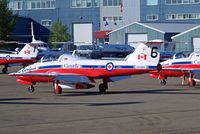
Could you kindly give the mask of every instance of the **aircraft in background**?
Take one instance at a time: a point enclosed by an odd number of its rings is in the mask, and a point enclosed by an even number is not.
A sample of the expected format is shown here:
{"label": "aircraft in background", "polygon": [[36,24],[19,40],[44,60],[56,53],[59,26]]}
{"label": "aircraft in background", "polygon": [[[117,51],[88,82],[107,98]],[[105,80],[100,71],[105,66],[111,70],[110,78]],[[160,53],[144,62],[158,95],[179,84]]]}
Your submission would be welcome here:
{"label": "aircraft in background", "polygon": [[200,52],[181,52],[174,55],[173,59],[170,59],[161,63],[160,66],[161,64],[160,68],[163,68],[158,72],[155,71],[150,73],[150,75],[153,79],[154,78],[161,80],[161,85],[166,85],[166,79],[169,77],[182,77],[182,84],[184,84],[185,79],[188,78],[189,84],[190,86],[194,86],[196,85],[195,76],[200,74]]}
{"label": "aircraft in background", "polygon": [[60,56],[59,58],[53,57],[48,57],[47,59],[43,59],[39,62],[28,66],[20,70],[16,73],[8,74],[16,77],[16,81],[22,84],[28,85],[28,91],[31,92],[35,91],[34,85],[38,82],[54,82],[54,88],[55,94],[61,94],[63,89],[87,89],[91,88],[95,86],[94,84],[96,79],[102,79],[102,83],[99,86],[99,93],[105,93],[108,88],[108,82],[112,82],[123,79],[127,78],[131,75],[141,74],[148,73],[151,71],[156,70],[159,59],[159,54],[156,47],[151,48],[142,43],[141,42],[139,46],[135,51],[129,55],[123,60],[119,61],[120,60],[101,60],[83,59],[70,55],[65,54]]}
{"label": "aircraft in background", "polygon": [[19,63],[21,65],[26,66],[30,64],[32,64],[37,61],[36,59],[38,52],[38,48],[40,44],[44,44],[44,42],[35,39],[33,28],[33,24],[31,21],[31,28],[32,42],[30,43],[25,43],[25,45],[21,50],[18,48],[14,49],[16,50],[14,51],[1,50],[2,53],[0,53],[0,65],[4,65],[4,68],[2,69],[2,73],[7,73],[8,69],[8,67],[14,64],[15,65]]}
{"label": "aircraft in background", "polygon": [[53,49],[45,51],[40,51],[37,56],[37,58],[38,60],[42,58],[44,55],[45,57],[54,55],[59,56],[65,53],[72,54],[73,52],[76,48],[76,46],[72,43],[74,42],[53,42],[53,44],[56,44],[56,48],[58,49]]}
{"label": "aircraft in background", "polygon": [[8,68],[11,64],[15,64],[19,63],[23,65],[24,66],[29,65],[27,64],[31,64],[35,62],[36,62],[36,57],[38,52],[37,47],[36,45],[30,44],[26,44],[19,52],[15,54],[11,53],[12,54],[6,53],[0,54],[0,65],[4,65],[4,68],[2,69],[2,73],[7,73]]}

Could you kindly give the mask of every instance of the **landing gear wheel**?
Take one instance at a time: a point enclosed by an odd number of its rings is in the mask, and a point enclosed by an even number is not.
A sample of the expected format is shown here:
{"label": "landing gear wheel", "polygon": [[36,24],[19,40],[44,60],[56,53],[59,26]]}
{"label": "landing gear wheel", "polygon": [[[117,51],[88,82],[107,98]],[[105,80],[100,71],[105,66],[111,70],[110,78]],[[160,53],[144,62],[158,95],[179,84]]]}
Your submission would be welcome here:
{"label": "landing gear wheel", "polygon": [[32,86],[30,86],[29,88],[28,86],[28,91],[29,93],[33,93],[35,90],[36,89]]}
{"label": "landing gear wheel", "polygon": [[191,80],[193,81],[189,83],[189,86],[193,87],[196,86],[196,81],[195,80]]}
{"label": "landing gear wheel", "polygon": [[106,93],[107,88],[106,84],[103,84],[103,83],[99,85],[99,92],[102,94]]}
{"label": "landing gear wheel", "polygon": [[7,72],[7,68],[3,68],[2,71],[3,74],[6,74]]}
{"label": "landing gear wheel", "polygon": [[166,85],[166,80],[161,80],[160,83],[163,87],[164,86]]}
{"label": "landing gear wheel", "polygon": [[55,87],[55,92],[54,90],[55,94],[62,94],[62,89],[59,85],[56,89]]}

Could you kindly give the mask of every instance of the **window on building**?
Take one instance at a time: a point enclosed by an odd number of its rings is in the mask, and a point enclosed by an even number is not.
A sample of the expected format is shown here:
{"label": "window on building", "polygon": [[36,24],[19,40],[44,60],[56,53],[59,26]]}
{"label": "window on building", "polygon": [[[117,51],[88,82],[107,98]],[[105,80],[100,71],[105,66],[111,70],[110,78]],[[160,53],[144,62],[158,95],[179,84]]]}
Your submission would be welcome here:
{"label": "window on building", "polygon": [[177,2],[178,4],[182,4],[182,0],[178,0]]}
{"label": "window on building", "polygon": [[42,5],[41,8],[45,8],[46,6],[45,7],[46,3],[44,1],[40,4]]}
{"label": "window on building", "polygon": [[48,8],[52,7],[50,5],[50,1],[46,1],[46,7]]}
{"label": "window on building", "polygon": [[154,14],[150,14],[152,15],[147,15],[146,17],[147,21],[154,21],[158,20],[158,15]]}
{"label": "window on building", "polygon": [[108,6],[112,6],[112,0],[108,0]]}
{"label": "window on building", "polygon": [[92,1],[91,0],[87,0],[87,4],[86,5],[87,7],[91,7],[92,5]]}
{"label": "window on building", "polygon": [[51,8],[55,8],[56,6],[56,2],[55,1],[51,1]]}
{"label": "window on building", "polygon": [[122,16],[115,16],[113,17],[109,16],[107,17],[103,17],[103,21],[111,22],[122,21]]}
{"label": "window on building", "polygon": [[[88,8],[92,7],[92,0],[71,0],[71,7],[74,8]],[[99,0],[95,0],[95,4],[98,5],[99,1],[98,3]],[[94,4],[94,6],[95,6],[95,5]]]}
{"label": "window on building", "polygon": [[107,21],[107,17],[103,17],[103,21]]}
{"label": "window on building", "polygon": [[174,4],[177,4],[178,1],[176,0],[172,0],[173,5]]}
{"label": "window on building", "polygon": [[166,15],[166,20],[183,20],[196,19],[200,19],[200,13],[186,13],[182,14],[183,13],[179,14],[170,14]]}
{"label": "window on building", "polygon": [[94,0],[94,7],[99,7],[99,0]]}
{"label": "window on building", "polygon": [[200,2],[200,0],[165,0],[165,3],[168,4],[172,5],[175,4],[199,4]]}
{"label": "window on building", "polygon": [[22,1],[12,1],[14,2],[10,2],[9,5],[8,3],[9,9],[16,10],[22,10],[24,6],[24,2]]}
{"label": "window on building", "polygon": [[41,20],[41,25],[46,26],[44,27],[48,27],[52,25],[52,20]]}
{"label": "window on building", "polygon": [[56,4],[55,0],[39,0],[35,1],[37,0],[31,0],[33,1],[28,1],[26,2],[27,8],[28,9],[52,9],[56,8]]}
{"label": "window on building", "polygon": [[41,8],[40,4],[42,3],[38,2],[37,3],[37,8]]}
{"label": "window on building", "polygon": [[8,5],[9,10],[13,10],[14,6],[14,2],[9,2]]}
{"label": "window on building", "polygon": [[116,6],[118,5],[118,0],[113,0],[113,5]]}
{"label": "window on building", "polygon": [[123,19],[121,15],[119,18],[119,21],[122,21]]}
{"label": "window on building", "polygon": [[154,5],[158,5],[158,0],[147,0],[147,5],[150,6]]}
{"label": "window on building", "polygon": [[31,9],[35,9],[37,7],[35,5],[37,4],[35,2],[31,2]]}
{"label": "window on building", "polygon": [[173,0],[166,0],[166,4],[171,4],[172,2],[171,1]]}
{"label": "window on building", "polygon": [[107,4],[107,0],[103,0],[103,6],[109,6]]}
{"label": "window on building", "polygon": [[120,6],[122,2],[122,0],[103,0],[103,6]]}

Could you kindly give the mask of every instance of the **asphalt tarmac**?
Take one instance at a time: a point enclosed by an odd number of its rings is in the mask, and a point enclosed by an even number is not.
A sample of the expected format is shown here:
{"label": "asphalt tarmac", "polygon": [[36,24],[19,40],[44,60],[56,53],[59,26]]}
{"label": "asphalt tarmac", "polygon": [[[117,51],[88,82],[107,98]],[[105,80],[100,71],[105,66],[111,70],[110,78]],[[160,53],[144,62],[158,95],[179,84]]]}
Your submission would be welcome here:
{"label": "asphalt tarmac", "polygon": [[[0,134],[19,134],[23,133],[28,134],[77,134],[179,134],[200,133],[200,84],[195,87],[190,87],[187,85],[182,86],[180,78],[169,78],[166,86],[161,86],[157,80],[151,78],[147,75],[141,75],[133,76],[133,78],[114,83],[110,83],[107,94],[99,94],[97,88],[86,90],[64,90],[63,95],[54,95],[52,88],[52,84],[38,84],[35,86],[36,90],[34,93],[28,93],[26,87],[15,82],[15,78],[11,77],[6,74],[0,74]],[[10,71],[14,71],[12,68]]]}

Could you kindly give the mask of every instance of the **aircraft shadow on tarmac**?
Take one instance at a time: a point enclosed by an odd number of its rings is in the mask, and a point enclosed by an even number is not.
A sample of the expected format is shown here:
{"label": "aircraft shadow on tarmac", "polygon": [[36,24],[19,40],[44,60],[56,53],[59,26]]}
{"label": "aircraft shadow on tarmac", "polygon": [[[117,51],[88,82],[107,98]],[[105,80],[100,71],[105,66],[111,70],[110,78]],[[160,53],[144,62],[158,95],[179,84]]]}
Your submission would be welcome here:
{"label": "aircraft shadow on tarmac", "polygon": [[74,91],[76,92],[71,91],[67,91],[65,92],[61,95],[59,96],[86,96],[103,95],[120,94],[185,94],[200,95],[200,92],[196,93],[198,92],[190,92],[190,91],[189,87],[188,89],[156,89],[152,90],[140,89],[136,90],[122,91],[124,90],[118,91],[112,91],[110,90],[108,91],[104,94],[99,94],[99,92],[97,91]]}
{"label": "aircraft shadow on tarmac", "polygon": [[78,103],[56,103],[46,102],[48,103],[44,102],[30,102],[30,100],[40,100],[37,98],[7,98],[5,99],[0,99],[0,105],[10,105],[8,104],[15,105],[80,105],[95,106],[105,106],[120,105],[130,105],[143,103],[145,102],[111,102],[105,103],[107,102],[101,103],[97,103],[99,102],[93,103],[95,102],[91,103],[80,103],[82,102]]}

